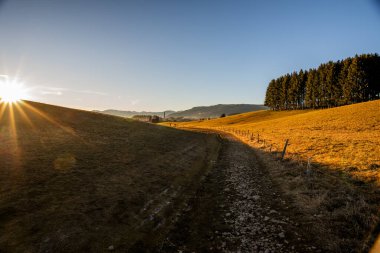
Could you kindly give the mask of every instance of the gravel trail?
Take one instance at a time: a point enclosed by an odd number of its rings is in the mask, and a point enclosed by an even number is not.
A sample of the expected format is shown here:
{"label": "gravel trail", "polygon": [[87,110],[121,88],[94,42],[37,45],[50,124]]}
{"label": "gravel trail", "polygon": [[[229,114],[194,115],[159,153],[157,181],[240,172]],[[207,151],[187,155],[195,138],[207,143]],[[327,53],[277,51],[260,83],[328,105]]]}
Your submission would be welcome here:
{"label": "gravel trail", "polygon": [[311,235],[306,235],[297,222],[297,210],[282,196],[264,168],[257,159],[254,150],[229,135],[222,135],[222,148],[215,166],[207,176],[197,193],[191,200],[186,211],[181,216],[173,229],[162,246],[160,251],[169,252],[256,252],[260,253],[281,252],[319,252],[310,239]]}

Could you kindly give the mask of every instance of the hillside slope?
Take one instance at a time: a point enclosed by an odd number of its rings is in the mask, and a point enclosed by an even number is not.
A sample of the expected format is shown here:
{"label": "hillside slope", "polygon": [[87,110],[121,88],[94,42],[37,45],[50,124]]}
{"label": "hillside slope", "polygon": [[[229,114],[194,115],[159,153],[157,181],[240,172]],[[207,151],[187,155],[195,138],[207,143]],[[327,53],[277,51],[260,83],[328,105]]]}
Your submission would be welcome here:
{"label": "hillside slope", "polygon": [[[302,220],[308,221],[307,228],[314,232],[315,241],[320,241],[319,244],[327,248],[321,252],[379,252],[380,244],[379,202],[380,180],[380,100],[329,109],[306,111],[261,111],[212,120],[168,123],[172,126],[186,128],[193,131],[200,131],[223,132],[233,135],[253,148],[259,165],[266,168],[267,172],[289,199],[286,203],[294,203],[298,211],[293,211]],[[286,138],[290,141],[284,159],[280,159]],[[377,246],[372,247],[375,241]]]}
{"label": "hillside slope", "polygon": [[222,114],[229,115],[242,113],[261,110],[265,110],[268,108],[262,105],[240,104],[217,104],[219,105],[207,106],[201,106],[192,108],[188,110],[183,111],[170,114],[170,117],[182,117],[191,119],[210,118],[219,118]]}
{"label": "hillside slope", "polygon": [[165,230],[165,219],[169,220],[194,188],[198,178],[203,175],[217,151],[219,143],[214,136],[177,130],[155,125],[142,123],[117,117],[30,102],[23,102],[18,105],[11,106],[0,103],[0,252],[105,252],[109,247],[126,251],[142,240],[148,245],[156,240]]}
{"label": "hillside slope", "polygon": [[243,114],[224,118],[205,121],[179,123],[178,126],[184,127],[212,128],[229,132],[233,132],[250,144],[262,147],[264,143],[262,142],[257,143],[257,134],[261,140],[265,140],[265,148],[273,150],[281,151],[283,147],[285,139],[289,139],[290,145],[287,150],[290,155],[299,156],[304,159],[311,157],[313,161],[341,168],[356,168],[362,170],[372,167],[380,166],[380,100],[323,110],[291,111],[262,111]]}

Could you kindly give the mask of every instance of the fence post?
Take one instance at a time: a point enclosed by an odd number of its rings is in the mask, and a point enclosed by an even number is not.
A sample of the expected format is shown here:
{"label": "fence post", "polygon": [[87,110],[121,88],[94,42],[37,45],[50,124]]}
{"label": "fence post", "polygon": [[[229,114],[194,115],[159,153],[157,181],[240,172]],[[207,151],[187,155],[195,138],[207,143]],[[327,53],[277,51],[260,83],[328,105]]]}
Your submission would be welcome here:
{"label": "fence post", "polygon": [[271,153],[272,148],[272,144],[271,143],[269,152]]}
{"label": "fence post", "polygon": [[288,143],[288,141],[290,140],[286,139],[284,147],[282,153],[282,159],[283,161],[286,151],[286,150]]}
{"label": "fence post", "polygon": [[260,141],[260,137],[258,132],[257,139],[258,144]]}
{"label": "fence post", "polygon": [[308,160],[306,172],[306,175],[309,176],[311,175],[311,157],[309,157]]}

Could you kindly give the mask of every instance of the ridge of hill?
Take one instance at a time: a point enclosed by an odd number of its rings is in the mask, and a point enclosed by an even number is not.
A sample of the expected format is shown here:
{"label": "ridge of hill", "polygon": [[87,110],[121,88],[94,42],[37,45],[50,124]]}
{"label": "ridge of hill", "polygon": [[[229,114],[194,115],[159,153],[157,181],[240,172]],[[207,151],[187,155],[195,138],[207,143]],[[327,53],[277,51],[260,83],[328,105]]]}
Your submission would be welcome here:
{"label": "ridge of hill", "polygon": [[264,110],[269,108],[263,105],[247,104],[217,104],[219,105],[206,106],[202,106],[194,107],[190,109],[170,114],[170,117],[180,117],[192,119],[209,118],[219,118],[222,114],[229,115],[244,113],[253,111]]}

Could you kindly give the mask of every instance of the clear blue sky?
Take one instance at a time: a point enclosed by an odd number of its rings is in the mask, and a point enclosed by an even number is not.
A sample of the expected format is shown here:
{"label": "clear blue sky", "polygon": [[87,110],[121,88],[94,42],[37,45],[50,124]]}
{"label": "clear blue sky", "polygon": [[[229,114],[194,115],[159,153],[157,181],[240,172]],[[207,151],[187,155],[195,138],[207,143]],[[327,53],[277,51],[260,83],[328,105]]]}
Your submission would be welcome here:
{"label": "clear blue sky", "polygon": [[30,90],[30,98],[38,101],[85,109],[161,110],[171,109],[180,110],[199,105],[209,105],[221,103],[263,103],[267,83],[277,76],[302,68],[316,67],[322,62],[341,59],[363,53],[380,53],[380,7],[375,0],[364,0],[278,1],[208,1],[204,0],[194,1],[144,1],[18,0],[0,1],[0,75],[17,76]]}

